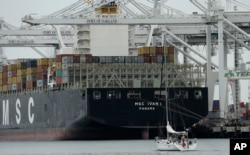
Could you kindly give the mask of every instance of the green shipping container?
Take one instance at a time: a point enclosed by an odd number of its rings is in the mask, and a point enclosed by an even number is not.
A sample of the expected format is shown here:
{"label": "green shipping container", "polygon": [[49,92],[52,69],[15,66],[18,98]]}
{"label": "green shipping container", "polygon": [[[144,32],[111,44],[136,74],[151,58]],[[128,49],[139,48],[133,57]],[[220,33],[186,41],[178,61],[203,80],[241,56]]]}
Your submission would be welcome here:
{"label": "green shipping container", "polygon": [[62,77],[62,71],[63,70],[60,69],[56,70],[56,77]]}

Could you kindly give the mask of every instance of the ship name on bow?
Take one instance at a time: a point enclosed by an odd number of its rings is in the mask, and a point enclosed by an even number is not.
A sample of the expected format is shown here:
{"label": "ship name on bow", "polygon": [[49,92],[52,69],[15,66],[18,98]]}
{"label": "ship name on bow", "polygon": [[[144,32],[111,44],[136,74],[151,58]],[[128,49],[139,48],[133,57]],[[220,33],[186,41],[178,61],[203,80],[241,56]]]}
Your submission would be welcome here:
{"label": "ship name on bow", "polygon": [[155,107],[162,106],[162,103],[160,102],[135,102],[134,105],[140,109],[138,110],[148,110],[146,111],[151,110],[155,110]]}
{"label": "ship name on bow", "polygon": [[[15,117],[16,124],[20,125],[22,118],[22,116],[26,114],[22,114],[20,109],[27,108],[27,112],[28,120],[30,124],[33,124],[35,116],[36,115],[32,112],[32,108],[35,106],[34,101],[32,97],[30,97],[28,101],[28,106],[24,107],[24,105],[23,107],[19,98],[17,98],[15,105],[16,112]],[[9,125],[10,125],[10,104],[8,99],[4,100],[2,100],[2,125],[6,126]]]}

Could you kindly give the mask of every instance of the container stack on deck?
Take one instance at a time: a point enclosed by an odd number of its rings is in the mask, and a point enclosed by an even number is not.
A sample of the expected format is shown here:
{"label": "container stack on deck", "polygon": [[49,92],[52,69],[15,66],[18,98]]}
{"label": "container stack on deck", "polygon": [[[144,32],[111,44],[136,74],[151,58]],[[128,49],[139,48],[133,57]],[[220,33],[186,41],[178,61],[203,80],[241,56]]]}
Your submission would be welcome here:
{"label": "container stack on deck", "polygon": [[17,60],[16,63],[11,64],[3,66],[0,66],[0,92],[16,91],[24,89],[31,89],[39,87],[42,87],[47,85],[47,72],[48,66],[52,64],[52,58],[41,58],[43,59],[27,60],[23,59],[21,60]]}
{"label": "container stack on deck", "polygon": [[[148,46],[138,48],[138,56],[93,56],[90,54],[78,55],[80,54],[61,54],[56,56],[56,67],[52,68],[51,72],[54,73],[55,78],[57,85],[80,82],[81,71],[81,67],[83,67],[87,64],[92,63],[104,64],[117,63],[161,63],[174,64],[174,52],[175,50],[173,46],[168,47],[166,46],[162,47]],[[0,66],[0,92],[5,92],[26,89],[31,89],[39,87],[47,86],[47,77],[48,67],[53,65],[54,58],[40,58],[42,59],[28,60],[19,60],[15,63],[8,65],[4,66]]]}
{"label": "container stack on deck", "polygon": [[173,46],[159,46],[161,47],[155,46],[146,46],[138,48],[138,56],[143,56],[144,60],[144,62],[153,63],[157,63],[166,62],[172,64],[174,64],[174,50],[175,50]]}

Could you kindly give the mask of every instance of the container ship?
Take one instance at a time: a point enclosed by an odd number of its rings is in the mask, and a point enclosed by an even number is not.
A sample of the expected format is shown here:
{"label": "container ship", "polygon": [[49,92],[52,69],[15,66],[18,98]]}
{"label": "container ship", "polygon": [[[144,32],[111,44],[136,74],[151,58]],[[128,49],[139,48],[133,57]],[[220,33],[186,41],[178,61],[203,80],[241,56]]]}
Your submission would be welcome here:
{"label": "container ship", "polygon": [[58,54],[55,58],[23,59],[17,60],[11,64],[0,67],[1,88],[0,121],[0,140],[47,140],[70,139],[107,139],[130,138],[150,138],[158,133],[165,127],[166,121],[165,102],[166,104],[166,93],[172,111],[170,115],[176,123],[175,128],[183,129],[183,121],[186,127],[188,127],[206,116],[208,112],[208,91],[206,87],[201,86],[202,78],[204,81],[204,67],[195,65],[174,65],[174,47],[142,47],[138,49],[138,56],[94,56],[90,54]]}

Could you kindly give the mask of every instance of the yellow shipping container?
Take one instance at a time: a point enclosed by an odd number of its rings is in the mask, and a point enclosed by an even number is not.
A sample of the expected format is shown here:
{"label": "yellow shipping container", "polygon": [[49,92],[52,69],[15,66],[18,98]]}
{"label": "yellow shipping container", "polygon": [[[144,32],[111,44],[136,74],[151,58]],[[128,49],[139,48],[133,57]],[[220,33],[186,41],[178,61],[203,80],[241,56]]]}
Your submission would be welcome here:
{"label": "yellow shipping container", "polygon": [[12,64],[8,65],[8,71],[16,70],[17,68],[17,64]]}
{"label": "yellow shipping container", "polygon": [[16,77],[16,83],[22,83],[26,82],[26,76],[20,76]]}
{"label": "yellow shipping container", "polygon": [[149,54],[150,50],[150,47],[143,47],[143,51],[142,54]]}
{"label": "yellow shipping container", "polygon": [[0,80],[2,80],[3,73],[0,73]]}
{"label": "yellow shipping container", "polygon": [[26,62],[21,62],[17,63],[17,70],[20,69],[26,69]]}
{"label": "yellow shipping container", "polygon": [[164,55],[168,55],[168,47],[166,46],[164,46]]}
{"label": "yellow shipping container", "polygon": [[149,46],[149,53],[151,54],[155,54],[156,52],[156,47],[155,46],[151,46],[150,48]]}
{"label": "yellow shipping container", "polygon": [[117,6],[104,6],[99,8],[98,8],[97,12],[98,10],[98,14],[118,14],[118,10]]}
{"label": "yellow shipping container", "polygon": [[27,69],[18,69],[17,72],[17,76],[26,75]]}
{"label": "yellow shipping container", "polygon": [[170,63],[174,63],[174,54],[170,54],[168,55],[169,57],[169,61]]}
{"label": "yellow shipping container", "polygon": [[4,92],[8,91],[8,85],[4,85],[3,84],[2,89]]}
{"label": "yellow shipping container", "polygon": [[139,47],[138,49],[137,47],[137,53],[139,56],[143,54],[143,47]]}
{"label": "yellow shipping container", "polygon": [[2,86],[3,82],[4,81],[0,80],[0,86]]}
{"label": "yellow shipping container", "polygon": [[49,63],[49,58],[40,58],[42,59],[38,59],[37,62],[38,65],[48,65]]}
{"label": "yellow shipping container", "polygon": [[33,68],[35,67],[31,68],[27,68],[27,70],[26,74],[29,75],[27,74],[31,75],[36,73],[37,68]]}
{"label": "yellow shipping container", "polygon": [[12,78],[8,78],[7,83],[8,84],[12,84]]}
{"label": "yellow shipping container", "polygon": [[52,65],[54,61],[54,58],[49,58],[48,63],[48,65]]}
{"label": "yellow shipping container", "polygon": [[112,14],[118,14],[118,8],[115,6],[111,7],[109,7],[109,13]]}
{"label": "yellow shipping container", "polygon": [[56,65],[56,69],[62,69],[62,63],[61,62],[57,62]]}
{"label": "yellow shipping container", "polygon": [[16,77],[12,77],[11,80],[11,84],[13,84],[17,83],[17,78]]}

